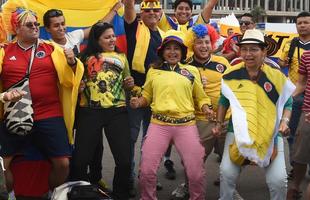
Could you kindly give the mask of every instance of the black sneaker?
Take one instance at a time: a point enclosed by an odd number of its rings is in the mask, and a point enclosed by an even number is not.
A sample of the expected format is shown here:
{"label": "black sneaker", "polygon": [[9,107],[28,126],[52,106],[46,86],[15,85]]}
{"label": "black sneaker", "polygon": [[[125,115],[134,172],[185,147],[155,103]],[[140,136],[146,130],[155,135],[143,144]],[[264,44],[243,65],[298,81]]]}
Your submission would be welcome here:
{"label": "black sneaker", "polygon": [[157,191],[159,191],[163,189],[163,187],[159,181],[157,181],[156,188]]}
{"label": "black sneaker", "polygon": [[173,166],[174,166],[174,165],[173,161],[169,160],[166,160],[164,163],[164,165],[167,171],[165,175],[166,178],[170,180],[172,180],[176,179],[176,172]]}

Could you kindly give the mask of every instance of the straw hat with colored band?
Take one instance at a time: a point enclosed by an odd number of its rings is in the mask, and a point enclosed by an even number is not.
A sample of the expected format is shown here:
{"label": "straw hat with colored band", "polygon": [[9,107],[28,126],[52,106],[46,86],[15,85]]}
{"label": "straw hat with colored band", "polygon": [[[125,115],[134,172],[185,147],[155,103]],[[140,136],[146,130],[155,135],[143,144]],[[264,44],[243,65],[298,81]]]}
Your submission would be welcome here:
{"label": "straw hat with colored band", "polygon": [[264,35],[261,31],[256,29],[251,29],[253,30],[246,30],[246,31],[242,37],[237,45],[248,44],[259,44],[265,46],[267,50],[267,56],[271,56],[277,53],[277,52],[279,48],[276,42],[276,41],[269,37]]}
{"label": "straw hat with colored band", "polygon": [[158,56],[162,58],[163,58],[163,51],[166,45],[171,42],[176,42],[181,48],[182,53],[182,57],[181,59],[182,61],[186,59],[187,52],[187,48],[185,44],[184,43],[184,38],[185,36],[183,32],[174,30],[170,30],[166,32],[163,38],[161,45],[157,50]]}

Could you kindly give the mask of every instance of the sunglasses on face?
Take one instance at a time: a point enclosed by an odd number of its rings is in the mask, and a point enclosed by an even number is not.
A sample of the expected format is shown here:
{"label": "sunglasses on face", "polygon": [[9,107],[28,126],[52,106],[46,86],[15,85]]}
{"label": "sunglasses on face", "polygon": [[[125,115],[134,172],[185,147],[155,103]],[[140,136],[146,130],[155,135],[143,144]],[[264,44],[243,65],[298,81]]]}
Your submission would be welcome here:
{"label": "sunglasses on face", "polygon": [[144,12],[148,13],[152,11],[155,13],[161,12],[159,11],[162,9],[143,9]]}
{"label": "sunglasses on face", "polygon": [[40,26],[40,23],[36,22],[27,22],[23,25],[26,26],[28,28],[36,27]]}
{"label": "sunglasses on face", "polygon": [[64,13],[60,10],[52,10],[54,11],[50,11],[48,14],[49,17],[56,17],[64,15],[62,14]]}
{"label": "sunglasses on face", "polygon": [[253,23],[249,21],[241,21],[239,22],[240,26],[244,24],[245,25],[247,26]]}

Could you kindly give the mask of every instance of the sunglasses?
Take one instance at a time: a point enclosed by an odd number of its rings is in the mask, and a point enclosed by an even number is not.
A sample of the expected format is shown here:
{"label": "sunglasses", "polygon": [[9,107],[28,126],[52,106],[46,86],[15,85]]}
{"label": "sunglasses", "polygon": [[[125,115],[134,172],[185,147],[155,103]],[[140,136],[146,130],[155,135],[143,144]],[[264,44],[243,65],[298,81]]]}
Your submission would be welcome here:
{"label": "sunglasses", "polygon": [[152,11],[155,13],[161,12],[159,11],[162,9],[141,9],[145,12],[148,13]]}
{"label": "sunglasses", "polygon": [[51,10],[53,11],[49,11],[48,14],[49,17],[54,17],[63,16],[63,12],[60,10]]}
{"label": "sunglasses", "polygon": [[245,25],[247,26],[253,23],[249,21],[241,21],[239,22],[240,26],[244,24]]}
{"label": "sunglasses", "polygon": [[26,26],[28,28],[36,27],[40,26],[40,23],[36,22],[27,22],[22,26]]}

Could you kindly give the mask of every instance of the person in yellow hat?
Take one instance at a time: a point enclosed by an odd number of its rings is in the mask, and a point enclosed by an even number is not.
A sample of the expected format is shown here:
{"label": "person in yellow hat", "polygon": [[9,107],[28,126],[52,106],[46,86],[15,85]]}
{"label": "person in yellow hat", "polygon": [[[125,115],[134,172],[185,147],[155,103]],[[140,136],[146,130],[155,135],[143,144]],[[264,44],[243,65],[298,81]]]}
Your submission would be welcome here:
{"label": "person in yellow hat", "polygon": [[141,191],[141,200],[156,200],[156,182],[157,170],[161,160],[169,144],[173,142],[183,161],[189,181],[189,188],[191,199],[201,200],[205,199],[203,157],[204,159],[204,149],[200,143],[195,118],[195,105],[209,118],[213,116],[211,101],[203,90],[201,79],[198,69],[183,62],[186,57],[187,49],[183,42],[184,34],[178,31],[170,30],[164,38],[158,52],[160,60],[152,65],[148,72],[146,81],[143,88],[141,97],[131,97],[130,104],[132,108],[138,108],[145,107],[150,105],[152,110],[152,116],[145,140],[142,147],[142,156],[140,166],[140,175],[139,180]]}
{"label": "person in yellow hat", "polygon": [[266,182],[269,188],[271,200],[281,200],[286,199],[287,181],[287,176],[285,167],[284,146],[282,136],[287,136],[289,132],[288,124],[290,119],[292,104],[292,100],[291,96],[295,88],[292,82],[278,69],[272,67],[264,63],[264,59],[267,55],[266,42],[263,33],[254,29],[255,30],[246,30],[239,44],[241,57],[243,58],[243,62],[226,71],[222,79],[221,95],[217,112],[217,120],[213,132],[217,137],[222,131],[223,125],[227,109],[230,107],[232,115],[228,127],[223,156],[220,168],[220,200],[231,200],[235,191],[236,181],[240,173],[242,165],[246,165],[252,163],[264,168],[266,172]]}
{"label": "person in yellow hat", "polygon": [[[157,49],[160,46],[164,32],[158,27],[158,22],[160,17],[161,5],[158,0],[143,0],[140,5],[141,12],[140,13],[140,21],[135,10],[135,0],[124,0],[123,2],[125,7],[124,16],[124,26],[126,34],[127,46],[127,56],[130,68],[131,75],[133,76],[135,83],[135,87],[129,96],[139,96],[141,92],[141,88],[145,82],[146,78],[146,73],[148,72],[150,64],[158,60]],[[142,125],[142,134],[144,137],[150,122],[151,114],[150,107],[143,107],[145,108],[134,109],[128,108],[130,125],[132,148],[135,149],[135,144],[139,135],[141,123]],[[130,189],[131,196],[135,196],[136,193],[134,181],[135,177],[134,168],[134,150],[132,152],[132,175],[129,181],[131,190]]]}

